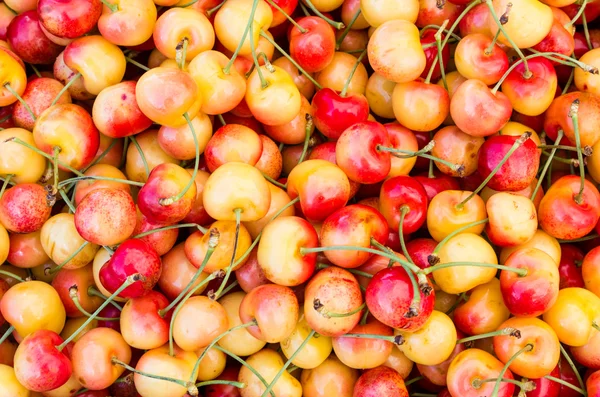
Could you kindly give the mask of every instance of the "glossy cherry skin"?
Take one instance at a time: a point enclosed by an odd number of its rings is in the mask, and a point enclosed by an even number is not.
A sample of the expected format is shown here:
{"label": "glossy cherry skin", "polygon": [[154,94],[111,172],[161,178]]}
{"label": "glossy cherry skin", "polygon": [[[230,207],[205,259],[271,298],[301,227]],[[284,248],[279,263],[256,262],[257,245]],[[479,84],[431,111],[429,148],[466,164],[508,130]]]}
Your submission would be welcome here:
{"label": "glossy cherry skin", "polygon": [[316,92],[312,100],[313,120],[316,128],[329,139],[337,140],[346,129],[358,122],[366,121],[369,115],[369,107],[367,99],[364,95],[351,93],[342,98],[336,91],[329,88],[324,88]]}
{"label": "glossy cherry skin", "polygon": [[7,40],[15,53],[25,62],[35,64],[49,64],[53,62],[62,50],[62,47],[54,43],[48,39],[42,30],[39,18],[37,12],[32,10],[21,14],[13,19],[7,29]]}
{"label": "glossy cherry skin", "polygon": [[388,179],[384,182],[381,188],[379,199],[379,210],[386,219],[391,230],[398,230],[403,206],[407,206],[409,209],[404,218],[403,225],[403,234],[410,234],[416,232],[425,222],[427,218],[427,193],[421,184],[413,178],[408,176],[399,176]]}
{"label": "glossy cherry skin", "polygon": [[[437,47],[435,45],[424,49],[426,60],[426,65],[424,70],[420,77],[424,79],[428,77],[427,76],[435,59],[437,59],[438,55]],[[436,43],[435,39],[436,29],[426,29],[421,35],[420,41],[423,46],[429,44]],[[450,46],[445,46],[442,50],[442,63],[446,71],[450,56]],[[435,81],[441,77],[440,63],[438,59],[430,80]]]}
{"label": "glossy cherry skin", "polygon": [[[526,397],[558,397],[562,395],[560,392],[561,390],[561,385],[558,383],[548,379],[544,377],[545,378],[530,379],[535,385],[535,389],[526,393]],[[560,369],[558,364],[554,369],[549,375],[560,379]]]}
{"label": "glossy cherry skin", "polygon": [[14,186],[6,190],[0,198],[0,224],[4,226],[8,231],[16,233],[30,233],[39,230],[50,216],[52,208],[47,198],[47,192],[45,188],[38,184],[22,183]]}
{"label": "glossy cherry skin", "polygon": [[562,177],[553,183],[546,193],[540,204],[538,212],[539,223],[542,229],[555,238],[568,240],[580,238],[591,232],[600,218],[600,194],[595,186],[585,179],[582,204],[575,203],[574,198],[580,191],[580,177],[576,175],[568,175]]}
{"label": "glossy cherry skin", "polygon": [[[551,29],[547,36],[539,43],[532,47],[534,49],[541,52],[553,52],[563,54],[569,56],[572,54],[575,48],[575,41],[570,20],[571,18],[559,9],[553,7],[554,19]],[[566,18],[568,25],[562,19],[564,18],[557,18],[559,15]],[[575,55],[579,58],[582,55]]]}
{"label": "glossy cherry skin", "polygon": [[559,265],[560,284],[559,289],[563,288],[576,287],[585,288],[584,281],[582,275],[581,265],[584,258],[584,254],[577,246],[570,244],[561,244],[561,257]]}
{"label": "glossy cherry skin", "polygon": [[497,44],[493,45],[491,51],[487,51],[492,41],[490,37],[480,33],[474,33],[466,36],[460,41],[456,48],[455,59],[457,71],[467,79],[474,78],[482,80],[487,85],[492,85],[499,81],[502,76],[507,70],[509,66],[508,56]]}
{"label": "glossy cherry skin", "polygon": [[15,354],[15,363],[14,361],[15,374],[20,383],[30,390],[40,392],[45,392],[59,387],[66,383],[70,377],[72,372],[72,365],[70,360],[64,352],[59,351],[56,347],[64,341],[59,335],[52,331],[42,329],[35,332],[26,337],[19,345]]}
{"label": "glossy cherry skin", "polygon": [[307,31],[302,32],[295,26],[292,27],[288,35],[289,43],[289,53],[292,57],[306,72],[311,73],[319,72],[329,65],[333,59],[336,47],[336,38],[334,32],[325,20],[316,16],[309,16],[298,19],[297,24]]}
{"label": "glossy cherry skin", "polygon": [[[490,180],[487,185],[494,190],[503,191],[516,191],[524,189],[530,185],[538,170],[539,164],[539,155],[537,146],[532,139],[527,139],[520,147],[516,149]],[[478,168],[479,172],[484,179],[490,175],[519,137],[508,135],[499,135],[488,138],[480,148],[478,162]]]}
{"label": "glossy cherry skin", "polygon": [[82,36],[92,30],[96,25],[102,13],[102,3],[98,0],[39,0],[37,6],[37,11],[41,24],[46,31],[52,35],[60,38],[73,39]]}
{"label": "glossy cherry skin", "polygon": [[575,91],[555,98],[546,112],[546,117],[544,123],[544,129],[549,138],[556,141],[558,130],[563,130],[565,135],[560,144],[575,146],[575,134],[573,124],[569,114],[573,102],[577,99],[579,100],[578,119],[581,146],[593,146],[600,138],[600,131],[595,127],[600,120],[600,96],[586,92]]}
{"label": "glossy cherry skin", "polygon": [[377,122],[371,121],[365,121],[356,123],[345,130],[338,140],[336,146],[336,164],[345,172],[349,179],[359,183],[370,184],[379,182],[386,178],[391,168],[391,161],[389,152],[379,150],[379,147],[390,147],[390,142],[388,132],[384,126]]}
{"label": "glossy cherry skin", "polygon": [[138,273],[143,276],[142,280],[135,282],[123,290],[119,296],[123,298],[133,298],[143,296],[155,286],[158,281],[161,272],[162,266],[160,258],[154,249],[144,241],[136,239],[129,239],[124,242],[117,248],[109,261],[103,265],[100,271],[100,279],[103,285],[109,292],[114,293],[125,281],[128,276]]}
{"label": "glossy cherry skin", "polygon": [[442,173],[438,169],[433,172],[435,176],[432,178],[428,176],[428,173],[422,173],[415,176],[414,175],[414,179],[421,183],[425,190],[427,195],[428,203],[439,193],[443,191],[450,190],[460,190],[460,185],[457,179]]}
{"label": "glossy cherry skin", "polygon": [[375,397],[379,396],[394,397],[408,397],[409,395],[403,380],[399,373],[389,367],[381,366],[366,371],[359,377],[355,385],[354,390],[353,397]]}
{"label": "glossy cherry skin", "polygon": [[369,284],[365,293],[365,300],[370,311],[376,319],[389,326],[407,331],[413,331],[418,329],[424,325],[433,310],[435,299],[435,295],[433,291],[428,295],[423,294],[420,290],[421,300],[417,309],[418,314],[414,317],[407,316],[414,294],[413,286],[406,271],[401,267],[392,267],[379,272],[374,276]]}

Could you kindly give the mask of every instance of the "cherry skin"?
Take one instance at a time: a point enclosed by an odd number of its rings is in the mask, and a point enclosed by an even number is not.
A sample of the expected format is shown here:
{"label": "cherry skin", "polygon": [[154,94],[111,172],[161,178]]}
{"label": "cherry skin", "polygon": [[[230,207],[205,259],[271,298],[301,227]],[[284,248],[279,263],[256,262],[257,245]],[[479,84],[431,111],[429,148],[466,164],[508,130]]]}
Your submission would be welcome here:
{"label": "cherry skin", "polygon": [[[64,87],[59,81],[52,78],[43,77],[32,80],[28,83],[24,93],[22,95],[23,99],[29,106],[36,118],[40,116],[45,110],[51,106],[55,99]],[[34,129],[35,121],[29,112],[21,102],[17,102],[13,107],[12,118],[16,126],[32,131]],[[71,103],[71,97],[69,93],[65,91],[56,102],[60,104],[67,103]]]}
{"label": "cherry skin", "polygon": [[461,75],[468,79],[474,78],[482,80],[487,85],[492,85],[498,82],[509,66],[508,56],[496,43],[489,49],[490,44],[492,43],[491,38],[481,33],[474,33],[466,36],[460,41],[456,48],[455,59],[457,70]]}
{"label": "cherry skin", "polygon": [[0,198],[0,222],[8,231],[16,233],[31,233],[39,230],[50,216],[52,208],[47,199],[47,192],[45,188],[38,184],[19,184],[6,190]]}
{"label": "cherry skin", "polygon": [[362,122],[367,120],[369,113],[369,105],[365,95],[350,93],[343,97],[331,88],[323,88],[316,93],[312,100],[313,116],[315,127],[328,138],[336,141],[346,129],[358,122]]}
{"label": "cherry skin", "polygon": [[50,259],[43,249],[41,242],[41,235],[40,231],[26,234],[9,234],[9,249],[6,260],[13,265],[22,268],[32,268],[42,265],[50,260]]}
{"label": "cherry skin", "polygon": [[586,92],[577,91],[565,94],[555,98],[547,110],[544,122],[544,130],[549,138],[556,141],[558,130],[563,130],[565,136],[560,144],[570,144],[575,147],[575,133],[572,121],[569,114],[573,102],[577,99],[579,100],[578,116],[581,147],[592,146],[600,139],[600,133],[592,127],[593,123],[600,117],[600,99],[597,95]]}
{"label": "cherry skin", "polygon": [[[562,396],[561,391],[561,387],[562,385],[549,379],[545,378],[538,378],[536,379],[531,379],[535,386],[535,389],[526,393],[526,397],[557,397]],[[560,368],[558,364],[552,371],[549,375],[554,377],[560,379]]]}
{"label": "cherry skin", "polygon": [[39,17],[36,11],[28,11],[19,15],[12,20],[7,29],[7,39],[11,47],[20,58],[27,63],[38,64],[51,64],[62,50],[62,47],[49,40],[42,30]]}
{"label": "cherry skin", "polygon": [[381,366],[376,368],[365,371],[358,379],[355,385],[353,396],[356,397],[372,397],[384,395],[391,397],[408,397],[409,395],[403,380],[401,376],[394,370],[388,367]]}
{"label": "cherry skin", "polygon": [[[425,49],[426,61],[426,65],[420,76],[421,78],[426,79],[430,69],[434,61],[438,55],[437,46],[434,45]],[[420,42],[424,45],[436,43],[435,39],[436,29],[428,29],[421,33]],[[445,69],[446,70],[450,57],[450,46],[445,46],[442,50],[442,63]],[[434,68],[431,78],[434,81],[441,77],[440,61],[438,59]]]}
{"label": "cherry skin", "polygon": [[293,26],[288,35],[289,43],[289,52],[292,57],[303,69],[309,73],[319,72],[329,65],[333,59],[335,52],[336,41],[335,34],[326,21],[319,17],[313,16],[300,18],[297,22],[305,31],[300,31],[298,27]]}
{"label": "cherry skin", "polygon": [[439,193],[443,191],[450,190],[460,190],[460,185],[456,179],[442,173],[438,171],[434,171],[434,177],[429,177],[428,173],[422,173],[413,177],[416,180],[421,183],[425,190],[427,195],[428,203]]}
{"label": "cherry skin", "polygon": [[98,22],[102,12],[102,4],[99,0],[87,1],[42,0],[37,2],[37,10],[40,20],[41,26],[49,33],[60,38],[69,39],[73,39],[82,36],[92,30]]}
{"label": "cherry skin", "polygon": [[379,208],[382,214],[387,220],[390,229],[395,230],[399,228],[403,208],[408,210],[404,217],[402,228],[404,234],[410,234],[415,232],[425,223],[427,216],[427,193],[421,184],[413,178],[408,176],[396,176],[385,181],[381,187]]}
{"label": "cherry skin", "polygon": [[584,253],[574,245],[570,244],[561,244],[561,256],[559,266],[560,284],[559,288],[579,287],[584,288],[585,284],[582,274],[581,266],[584,259]]}

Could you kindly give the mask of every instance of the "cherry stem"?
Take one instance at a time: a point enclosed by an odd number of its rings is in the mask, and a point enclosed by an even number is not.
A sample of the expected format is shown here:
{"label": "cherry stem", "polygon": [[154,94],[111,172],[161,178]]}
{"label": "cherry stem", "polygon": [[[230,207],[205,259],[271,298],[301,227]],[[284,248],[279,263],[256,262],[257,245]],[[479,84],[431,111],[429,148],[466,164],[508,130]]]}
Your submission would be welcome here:
{"label": "cherry stem", "polygon": [[490,268],[494,268],[500,270],[510,271],[516,273],[520,277],[525,277],[528,273],[527,269],[520,268],[516,268],[508,266],[498,264],[490,263],[468,262],[449,262],[447,263],[442,263],[423,269],[421,272],[425,274],[429,274],[433,272],[441,269],[459,266],[469,266]]}
{"label": "cherry stem", "polygon": [[16,328],[12,325],[11,325],[0,338],[0,345],[10,336],[15,329]]}
{"label": "cherry stem", "polygon": [[593,327],[596,331],[600,332],[600,326],[597,322],[593,321],[591,325],[592,325],[592,329]]}
{"label": "cherry stem", "polygon": [[5,83],[4,86],[8,92],[9,91],[13,96],[15,96],[17,99],[24,107],[30,115],[32,117],[33,121],[36,121],[36,117],[29,105],[10,85],[10,83]]}
{"label": "cherry stem", "polygon": [[142,149],[137,140],[134,136],[130,136],[130,139],[136,147],[137,150],[141,158],[146,174],[147,178],[149,176],[150,172],[149,166],[145,155]]}
{"label": "cherry stem", "polygon": [[3,275],[9,278],[15,279],[15,280],[19,282],[23,282],[28,281],[11,272],[4,270],[0,270],[0,275]]}
{"label": "cherry stem", "polygon": [[584,29],[584,34],[589,51],[590,50],[594,49],[593,48],[590,37],[589,30],[587,22],[587,17],[584,11],[581,16],[582,20],[582,24]]}
{"label": "cherry stem", "polygon": [[213,385],[229,385],[238,388],[245,388],[246,384],[241,382],[224,380],[214,379],[216,380],[212,380],[201,382],[196,384],[196,387],[203,387]]}
{"label": "cherry stem", "polygon": [[510,336],[519,339],[521,338],[521,334],[519,330],[511,327],[507,327],[499,330],[482,334],[467,337],[460,339],[458,339],[456,343],[457,345],[466,343],[491,337],[500,336]]}
{"label": "cherry stem", "polygon": [[234,288],[239,285],[239,282],[236,280],[233,282],[223,290],[221,295],[225,295]]}
{"label": "cherry stem", "polygon": [[[304,143],[303,150],[297,164],[299,164],[303,162],[304,161],[308,151],[313,125],[313,120],[312,116],[308,113],[306,113],[305,116],[306,123],[305,130],[305,138]],[[287,183],[285,186],[286,186],[287,189]]]}
{"label": "cherry stem", "polygon": [[580,206],[583,202],[583,196],[585,185],[585,173],[583,157],[581,147],[580,132],[578,114],[580,101],[577,97],[572,103],[568,115],[572,121],[575,138],[576,147],[579,164],[580,178],[580,189],[578,194],[574,197],[574,201]]}
{"label": "cherry stem", "polygon": [[[103,300],[107,300],[107,297],[99,291],[93,286],[89,286],[87,291],[88,295],[93,296],[99,297]],[[109,303],[120,311],[124,310],[123,309],[118,303],[113,300]]]}
{"label": "cherry stem", "polygon": [[583,389],[576,386],[564,380],[550,375],[547,375],[543,377],[561,385],[571,389],[585,396],[587,396],[587,392]]}
{"label": "cherry stem", "polygon": [[574,373],[579,383],[582,390],[585,390],[585,383],[584,383],[578,370],[573,361],[565,349],[562,344],[559,344],[560,349],[562,354]]}
{"label": "cherry stem", "polygon": [[284,190],[288,189],[286,184],[283,184],[275,180],[266,174],[267,173],[262,172],[263,177],[268,181],[276,186]]}
{"label": "cherry stem", "polygon": [[[571,173],[574,174],[574,169],[575,167],[579,167],[579,162],[577,159],[554,156],[552,161],[556,161],[565,164],[569,165],[571,169]],[[546,151],[542,151],[542,155],[549,157],[550,155],[551,154]],[[586,159],[584,159],[584,164],[586,164]]]}
{"label": "cherry stem", "polygon": [[450,239],[459,234],[471,228],[488,222],[490,218],[485,218],[485,219],[473,222],[463,226],[454,230],[438,243],[434,249],[431,255],[428,256],[428,263],[433,266],[439,263],[439,258],[438,254],[441,249]]}
{"label": "cherry stem", "polygon": [[105,157],[113,148],[118,142],[120,140],[116,139],[113,139],[109,146],[98,156],[94,159],[95,160],[82,170],[84,173],[90,168],[95,165]]}
{"label": "cherry stem", "polygon": [[[312,330],[311,331],[295,352],[291,355],[283,366],[275,376],[272,381],[267,388],[262,394],[261,397],[266,397],[272,390],[275,385],[279,379],[283,374],[295,358],[300,352],[308,343],[315,335],[316,331]],[[308,1],[310,0],[305,0]]]}
{"label": "cherry stem", "polygon": [[[173,331],[175,319],[179,313],[181,309],[188,299],[193,295],[202,287],[207,284],[212,280],[216,278],[220,275],[221,271],[216,272],[212,273],[205,279],[196,286],[189,290],[186,285],[186,289],[189,291],[181,301],[180,301],[173,314],[170,321],[169,336],[169,352],[170,356],[174,356],[173,337]],[[210,249],[210,245],[201,266],[199,269],[204,269],[210,258],[214,252],[214,248]],[[163,309],[158,312],[161,317],[169,311]],[[201,271],[196,273],[194,277],[200,273]],[[180,299],[179,295],[176,299]],[[171,304],[168,306],[171,307]],[[164,312],[164,314],[160,312]]]}
{"label": "cherry stem", "polygon": [[[225,0],[218,5],[206,11],[206,13],[208,17],[212,16],[212,14],[219,10],[225,3]],[[197,1],[199,0],[194,0],[194,3]],[[192,4],[189,5],[192,5],[193,3]]]}
{"label": "cherry stem", "polygon": [[111,13],[118,11],[119,7],[115,4],[110,3],[106,0],[101,0],[101,1],[106,7],[110,9]]}
{"label": "cherry stem", "polygon": [[588,0],[583,0],[583,1],[578,11],[574,17],[570,22],[571,25],[575,25],[576,21],[580,18],[584,11],[586,6],[587,6]]}
{"label": "cherry stem", "polygon": [[412,378],[406,381],[405,382],[405,386],[408,386],[412,384],[420,381],[424,379],[424,377],[422,376],[418,376],[413,378]]}
{"label": "cherry stem", "polygon": [[125,164],[128,150],[129,148],[129,144],[131,140],[129,136],[128,136],[124,138],[123,146],[123,150],[120,161],[119,162],[119,167],[117,168],[122,168]]}
{"label": "cherry stem", "polygon": [[[251,49],[251,53],[254,65],[255,71],[256,69],[258,75],[261,82],[261,88],[262,90],[266,89],[269,85],[269,81],[265,79],[265,78],[259,64],[258,59],[256,52],[255,45],[253,38],[254,34],[254,24],[252,23],[250,24],[249,37],[250,45]],[[266,57],[265,55],[265,60],[268,61]],[[266,67],[266,62],[265,65]]]}
{"label": "cherry stem", "polygon": [[[572,146],[564,145],[560,145],[556,144],[552,145],[545,144],[543,145],[538,145],[539,150],[540,149],[551,149],[555,148],[559,150],[563,150],[568,151],[577,152],[577,148]],[[583,156],[590,157],[593,153],[593,148],[590,146],[585,146],[581,148],[581,149]]]}
{"label": "cherry stem", "polygon": [[226,271],[225,276],[218,289],[214,296],[214,300],[218,299],[221,295],[228,281],[235,264],[235,260],[237,252],[239,237],[241,221],[241,215],[243,211],[241,208],[234,209],[236,226],[235,229],[234,241],[232,254],[229,266],[228,266]]}
{"label": "cherry stem", "polygon": [[268,41],[272,45],[285,57],[309,80],[310,80],[319,91],[322,87],[313,77],[313,76],[308,73],[280,46],[270,37],[263,31],[261,29],[260,35]]}
{"label": "cherry stem", "polygon": [[69,213],[75,213],[75,207],[64,191],[65,190],[60,189],[59,192],[60,195],[63,200],[69,209]]}
{"label": "cherry stem", "polygon": [[445,313],[445,314],[449,315],[464,301],[468,301],[468,298],[465,292],[464,292],[460,294],[455,302]]}
{"label": "cherry stem", "polygon": [[[230,60],[223,70],[224,74],[230,74],[231,67],[234,65],[235,60],[244,44],[247,37],[254,22],[254,17],[258,4],[258,0],[253,0],[253,3],[247,24],[244,31],[239,43],[232,56]],[[250,42],[253,42],[253,38],[250,36]]]}
{"label": "cherry stem", "polygon": [[[432,24],[431,25],[427,25],[420,29],[420,37],[422,37],[425,32],[430,29],[435,29],[436,31],[442,26],[438,25]],[[441,32],[450,35],[454,39],[457,41],[461,41],[461,37],[454,33],[453,33],[446,29],[445,29]],[[429,46],[433,43],[431,43],[427,45]]]}
{"label": "cherry stem", "polygon": [[42,76],[38,69],[35,65],[31,64],[28,65],[32,68],[32,69],[36,75],[37,77],[41,78]]}
{"label": "cherry stem", "polygon": [[587,241],[595,239],[599,237],[600,237],[598,234],[590,234],[592,235],[585,236],[581,238],[571,240],[567,240],[559,239],[557,241],[562,244],[563,243],[573,243]]}
{"label": "cherry stem", "polygon": [[[75,284],[69,288],[69,295],[73,303],[76,307],[84,316],[89,317],[93,315],[83,308],[79,300],[78,295],[78,288]],[[118,321],[121,319],[118,317],[114,318],[110,318],[98,316],[94,319],[104,321]]]}
{"label": "cherry stem", "polygon": [[558,145],[560,142],[564,134],[563,130],[558,130],[558,135],[557,133],[555,144],[556,142],[556,147],[552,148],[552,150],[548,158],[544,164],[544,167],[538,178],[537,185],[536,183],[535,188],[532,193],[530,199],[533,201],[537,195],[538,190],[539,191],[545,176],[549,169],[555,154],[558,149]]}
{"label": "cherry stem", "polygon": [[[182,380],[164,376],[146,373],[147,372],[140,371],[132,367],[126,363],[120,360],[115,357],[111,359],[112,364],[121,366],[127,370],[139,375],[154,379],[166,381],[177,384],[187,389],[191,385],[187,382]],[[196,395],[197,397],[197,390]]]}
{"label": "cherry stem", "polygon": [[126,184],[140,187],[144,187],[144,183],[123,179],[109,177],[99,176],[94,176],[92,175],[88,176],[84,176],[74,177],[61,182],[58,185],[59,188],[78,181],[95,180],[100,180]]}
{"label": "cherry stem", "polygon": [[401,247],[403,254],[410,263],[414,264],[414,262],[409,253],[406,246],[404,236],[403,229],[403,225],[405,218],[405,217],[410,211],[410,207],[407,205],[402,205],[401,210],[399,224],[399,236]]}
{"label": "cherry stem", "polygon": [[176,45],[176,63],[178,66],[180,70],[184,70],[186,60],[187,56],[188,39],[189,38],[185,37]]}
{"label": "cherry stem", "polygon": [[130,57],[125,57],[125,60],[130,63],[145,71],[149,71],[151,69],[146,66],[136,61]]}
{"label": "cherry stem", "polygon": [[491,0],[485,0],[485,3],[490,11],[490,13],[497,25],[499,29],[517,53],[519,57],[522,61],[524,65],[525,69],[524,78],[529,79],[532,75],[527,60],[519,47],[515,43],[505,30],[503,25],[508,22],[508,15],[510,8],[509,6],[504,14],[501,17],[507,21],[503,23],[498,17]]}
{"label": "cherry stem", "polygon": [[53,149],[53,162],[52,160],[53,168],[53,181],[52,190],[51,194],[55,195],[58,191],[59,179],[58,158],[59,155],[62,149],[58,146],[54,146]]}
{"label": "cherry stem", "polygon": [[496,45],[498,37],[502,32],[499,30],[498,30],[495,35],[493,39],[489,45],[484,51],[484,54],[487,55],[491,55]]}
{"label": "cherry stem", "polygon": [[304,5],[304,3],[303,5],[301,1],[300,3],[300,7],[302,11],[305,16],[311,16],[310,12],[308,10]]}
{"label": "cherry stem", "polygon": [[353,77],[359,65],[362,61],[362,60],[367,53],[367,49],[364,49],[357,59],[346,81],[340,94],[340,95],[343,99],[347,94],[347,92]]}
{"label": "cherry stem", "polygon": [[72,341],[76,338],[78,334],[86,328],[99,314],[102,310],[124,290],[131,285],[136,282],[142,280],[143,276],[138,273],[128,276],[121,286],[99,306],[97,310],[73,333],[57,347],[57,350],[61,351]]}
{"label": "cherry stem", "polygon": [[311,1],[312,0],[303,0],[306,4],[314,13],[336,29],[339,30],[344,28],[345,26],[342,22],[338,22],[334,21],[327,17],[318,10]]}
{"label": "cherry stem", "polygon": [[[235,262],[234,267],[238,265],[244,261],[258,243],[262,235],[262,230],[253,242],[248,248],[244,254]],[[292,200],[281,208],[281,209],[277,211],[269,221],[270,223],[279,216],[286,210],[300,201],[299,197]]]}
{"label": "cherry stem", "polygon": [[478,187],[477,189],[461,202],[455,206],[457,211],[462,211],[465,205],[471,198],[479,193],[506,162],[514,152],[530,138],[532,134],[529,130],[520,136],[513,144],[512,146],[502,159],[491,172]]}
{"label": "cherry stem", "polygon": [[[236,361],[250,370],[259,380],[265,387],[268,387],[268,384],[264,377],[244,360],[235,354],[217,345],[216,344],[213,348],[224,353]],[[271,396],[276,397],[275,393],[271,390]]]}
{"label": "cherry stem", "polygon": [[[218,245],[220,237],[220,232],[216,228],[210,229],[210,235],[208,243],[208,247],[207,252],[205,256],[201,265],[186,286],[172,302],[166,307],[158,311],[159,316],[164,318],[164,316],[176,306],[181,300],[188,293],[202,273],[208,262],[215,250]],[[140,238],[137,236],[133,238]]]}
{"label": "cherry stem", "polygon": [[356,11],[348,25],[349,26],[346,26],[344,30],[336,42],[336,50],[339,50],[341,45],[361,13],[361,9],[359,6]]}
{"label": "cherry stem", "polygon": [[189,381],[193,381],[194,376],[197,372],[200,364],[203,359],[210,350],[216,345],[219,340],[233,332],[253,326],[257,326],[257,320],[252,320],[252,321],[232,327],[214,338],[209,345],[205,347],[202,353],[196,361],[194,368],[192,372],[192,376]]}
{"label": "cherry stem", "polygon": [[533,350],[533,344],[528,343],[521,349],[512,356],[506,363],[498,375],[495,385],[490,397],[498,397],[498,395],[501,385],[504,376],[509,367],[516,358],[523,353]]}
{"label": "cherry stem", "polygon": [[404,159],[417,156],[432,160],[445,165],[460,175],[464,174],[464,165],[460,164],[454,164],[447,161],[423,152],[422,153],[423,148],[419,151],[413,151],[401,149],[391,148],[386,147],[378,145],[376,148],[379,151],[384,151],[389,152],[395,157]]}
{"label": "cherry stem", "polygon": [[0,189],[0,197],[1,199],[6,189],[9,184],[11,179],[14,175],[15,174],[8,174],[4,180],[3,181],[2,187]]}
{"label": "cherry stem", "polygon": [[449,30],[446,32],[447,34],[442,44],[442,49],[446,46],[451,37],[453,37],[453,32],[455,31],[459,24],[462,19],[467,15],[469,11],[478,5],[481,4],[482,0],[474,0],[466,6],[458,17],[454,22]]}
{"label": "cherry stem", "polygon": [[[368,278],[372,278],[373,276],[372,274],[362,271],[355,269],[344,269],[351,273],[360,276]],[[329,264],[323,263],[318,263],[316,267],[318,268],[316,269],[323,269],[334,266]]]}
{"label": "cherry stem", "polygon": [[447,18],[437,31],[435,35],[436,43],[437,48],[438,46],[438,51],[436,56],[433,60],[426,78],[424,83],[428,84],[430,83],[434,70],[439,61],[441,67],[443,67],[442,63],[443,63],[441,52],[442,48],[441,43],[441,34],[445,29],[449,22]]}
{"label": "cherry stem", "polygon": [[358,313],[362,311],[366,306],[366,302],[365,302],[355,309],[347,313],[337,313],[324,310],[324,306],[317,297],[313,302],[313,309],[327,319],[332,318],[339,318],[348,317]]}
{"label": "cherry stem", "polygon": [[76,80],[82,76],[82,74],[78,72],[77,74],[73,76],[61,90],[53,100],[51,104],[51,106],[55,105],[57,102],[62,96]]}
{"label": "cherry stem", "polygon": [[294,19],[277,4],[272,0],[266,0],[270,5],[286,17],[287,20],[293,25],[303,34],[308,32],[308,30],[299,25]]}
{"label": "cherry stem", "polygon": [[348,333],[339,337],[347,338],[368,339],[374,339],[387,341],[396,345],[399,346],[405,343],[404,338],[400,335],[393,336],[389,336],[377,334],[369,334]]}
{"label": "cherry stem", "polygon": [[60,264],[54,268],[50,270],[46,270],[46,273],[52,275],[58,272],[59,271],[74,258],[86,247],[89,245],[89,241],[85,241],[72,253]]}
{"label": "cherry stem", "polygon": [[136,235],[130,238],[137,238],[137,239],[156,233],[169,230],[176,229],[192,227],[192,228],[196,228],[204,234],[207,234],[207,229],[198,224],[194,223],[188,223],[184,224],[176,224],[150,230]]}
{"label": "cherry stem", "polygon": [[561,95],[562,95],[566,94],[572,83],[574,79],[574,75],[575,69],[572,69],[569,77],[563,89],[562,90]]}
{"label": "cherry stem", "polygon": [[[443,48],[441,44],[442,38],[442,32],[438,30],[434,36],[437,49],[437,58],[439,61],[439,63],[441,78],[444,87],[448,92],[448,87],[447,83],[446,78],[445,68],[443,60],[443,53],[442,55]],[[445,24],[448,20],[447,20],[443,23]]]}
{"label": "cherry stem", "polygon": [[476,380],[474,384],[479,386],[480,388],[483,383],[495,382],[508,383],[513,384],[519,387],[521,391],[528,392],[535,390],[535,384],[530,381],[524,382],[513,379],[503,378],[489,378],[482,380]]}

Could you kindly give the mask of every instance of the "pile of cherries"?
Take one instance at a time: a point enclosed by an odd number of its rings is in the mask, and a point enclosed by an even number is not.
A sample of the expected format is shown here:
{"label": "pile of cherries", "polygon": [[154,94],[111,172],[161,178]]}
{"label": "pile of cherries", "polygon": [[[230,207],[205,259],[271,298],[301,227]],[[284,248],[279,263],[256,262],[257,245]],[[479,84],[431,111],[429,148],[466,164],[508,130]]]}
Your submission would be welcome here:
{"label": "pile of cherries", "polygon": [[600,28],[600,0],[2,0],[0,14],[0,397],[196,397],[600,397]]}

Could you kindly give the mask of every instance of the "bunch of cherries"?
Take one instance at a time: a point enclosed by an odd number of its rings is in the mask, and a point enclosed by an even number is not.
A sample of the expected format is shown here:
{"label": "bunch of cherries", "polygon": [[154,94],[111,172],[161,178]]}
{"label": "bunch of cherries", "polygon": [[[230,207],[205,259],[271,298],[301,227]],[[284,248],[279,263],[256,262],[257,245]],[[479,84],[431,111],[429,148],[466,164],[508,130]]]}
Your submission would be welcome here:
{"label": "bunch of cherries", "polygon": [[600,28],[600,0],[3,0],[0,9],[0,397],[197,397],[600,397]]}

